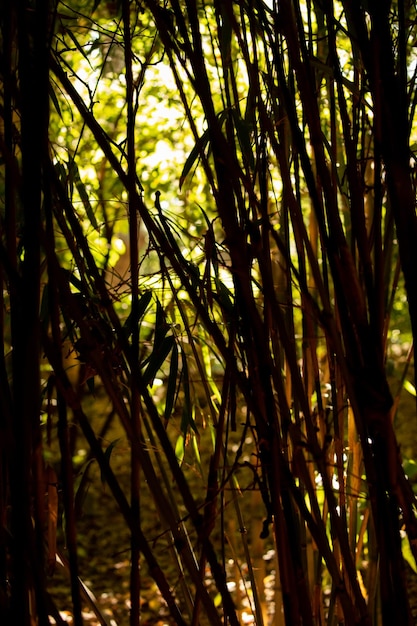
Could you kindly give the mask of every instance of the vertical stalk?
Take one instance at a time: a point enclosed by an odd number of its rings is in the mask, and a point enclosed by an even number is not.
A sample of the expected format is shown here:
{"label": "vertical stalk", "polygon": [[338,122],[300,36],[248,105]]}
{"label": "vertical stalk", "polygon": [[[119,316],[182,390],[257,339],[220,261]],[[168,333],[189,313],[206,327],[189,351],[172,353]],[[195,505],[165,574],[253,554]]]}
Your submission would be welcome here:
{"label": "vertical stalk", "polygon": [[3,65],[1,69],[3,74],[4,130],[4,197],[5,213],[4,217],[5,235],[2,245],[2,257],[0,261],[0,327],[2,351],[0,365],[0,430],[1,434],[0,449],[0,525],[1,529],[0,546],[0,619],[6,623],[11,622],[8,583],[9,577],[7,540],[5,531],[7,522],[10,491],[11,457],[13,414],[12,396],[7,374],[6,355],[10,348],[8,334],[10,323],[4,314],[9,305],[6,294],[7,273],[9,282],[9,291],[16,287],[16,251],[15,220],[16,210],[15,199],[17,190],[13,162],[13,99],[12,95],[13,53],[16,42],[13,25],[15,16],[15,9],[11,3],[4,3],[2,10],[2,45]]}
{"label": "vertical stalk", "polygon": [[17,262],[21,276],[11,293],[11,307],[13,362],[13,448],[11,474],[11,493],[13,548],[12,613],[15,621],[23,626],[30,623],[32,611],[37,613],[40,624],[48,624],[45,595],[45,585],[42,534],[41,454],[40,417],[40,338],[39,315],[40,289],[40,230],[41,220],[43,165],[47,152],[49,111],[48,44],[48,0],[38,0],[34,6],[25,0],[17,2],[17,35],[21,133],[21,188],[22,221],[14,237],[21,237],[22,252]]}
{"label": "vertical stalk", "polygon": [[[72,458],[69,437],[66,400],[57,385],[58,430],[58,437],[61,459],[62,491],[65,520],[65,534],[68,553],[69,573],[73,606],[73,620],[75,626],[83,626],[80,592],[76,526],[74,503],[74,487]],[[55,349],[55,357],[58,363],[55,376],[59,376],[63,366],[63,345],[60,322],[59,299],[59,287],[57,269],[55,262],[55,242],[54,223],[52,209],[52,191],[50,187],[45,185],[44,198],[45,220],[45,235],[43,239],[48,267],[48,282],[47,286],[49,317],[52,341]]]}
{"label": "vertical stalk", "polygon": [[74,626],[83,626],[83,620],[81,610],[80,588],[78,574],[77,542],[76,535],[74,500],[74,486],[73,481],[71,452],[69,440],[67,413],[67,408],[65,400],[61,392],[58,389],[57,394],[58,418],[58,434],[61,456],[61,465],[65,519],[66,541],[69,558],[69,571],[71,586],[71,592],[73,604],[73,620]]}
{"label": "vertical stalk", "polygon": [[[126,94],[127,112],[127,182],[131,283],[131,309],[133,322],[132,327],[130,371],[130,403],[131,419],[133,435],[137,441],[141,442],[140,401],[138,384],[139,366],[139,331],[138,306],[139,286],[138,233],[139,198],[136,182],[135,128],[134,88],[132,65],[133,61],[131,39],[130,6],[129,0],[122,0],[123,33],[125,61]],[[131,626],[136,626],[140,624],[140,552],[136,537],[131,535],[131,574],[130,585],[131,607],[130,622]],[[134,521],[140,528],[140,466],[139,459],[132,446],[131,459],[131,510]]]}

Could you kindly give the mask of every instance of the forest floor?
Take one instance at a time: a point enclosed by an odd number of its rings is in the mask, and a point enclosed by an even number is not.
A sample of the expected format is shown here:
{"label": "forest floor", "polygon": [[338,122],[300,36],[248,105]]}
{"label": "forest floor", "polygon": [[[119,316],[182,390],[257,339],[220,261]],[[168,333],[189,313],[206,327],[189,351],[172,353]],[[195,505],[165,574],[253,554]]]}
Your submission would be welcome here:
{"label": "forest floor", "polygon": [[[89,463],[87,448],[81,436],[78,441],[79,474],[88,466],[89,478],[89,488],[85,496],[80,517],[77,522],[79,574],[84,586],[89,590],[90,598],[84,593],[83,621],[87,625],[128,626],[130,606],[130,535],[126,524],[110,491],[109,486],[102,481],[99,468],[95,461]],[[157,513],[145,481],[142,482],[141,505],[143,530],[162,569],[174,581],[173,588],[175,592],[181,583],[172,561],[170,539],[162,521]],[[272,548],[270,540],[260,542],[259,538],[265,513],[257,491],[246,492],[245,501],[247,532],[252,545],[257,544],[257,559],[265,584],[265,594],[273,597],[275,580],[271,562]],[[112,446],[110,462],[112,468],[129,501],[130,467],[130,445],[118,420],[114,418],[102,439],[103,449]],[[147,564],[143,562],[140,595],[142,626],[170,626],[175,623],[170,617],[165,603],[156,585],[148,573]],[[50,579],[49,590],[63,620],[72,625],[69,578],[67,569],[58,563]],[[183,463],[183,468],[192,486],[194,497],[200,493],[200,503],[204,501],[204,481],[189,445]],[[97,391],[97,396],[88,411],[96,433],[101,431],[104,423],[111,410],[108,400]],[[253,619],[245,589],[239,592],[240,624],[252,623]],[[224,523],[230,538],[233,534],[239,542],[240,531],[226,513],[231,509],[227,506]],[[209,428],[199,433],[207,448],[211,447]],[[238,576],[231,567],[229,585],[236,590]],[[61,529],[59,535],[58,548],[65,557],[66,551]],[[206,583],[210,589],[211,574],[207,568]],[[253,476],[249,470],[241,470],[247,475]],[[253,504],[256,511],[250,510]]]}
{"label": "forest floor", "polygon": [[[126,524],[107,485],[102,482],[97,464],[93,461],[89,467],[90,487],[86,495],[78,525],[78,543],[79,575],[85,588],[83,607],[83,620],[86,625],[129,626],[130,537]],[[396,430],[399,443],[405,459],[412,463],[417,459],[417,427],[415,397],[403,390],[396,419]],[[142,619],[142,626],[170,626],[176,624],[170,617],[165,603],[156,585],[148,575],[144,565],[142,574],[140,599]],[[111,455],[111,465],[127,495],[130,475],[130,449],[126,438],[115,420],[105,434],[104,447],[114,444]],[[64,623],[72,624],[69,578],[66,568],[57,563],[54,573],[50,578],[49,590]],[[158,551],[164,568],[164,554],[167,550],[167,539],[161,536],[161,521],[152,513],[153,509],[147,501],[148,495],[145,487],[142,503],[143,521],[148,536],[154,538],[153,548]],[[262,549],[264,553],[263,570],[266,597],[273,600],[275,584],[275,573],[270,562],[272,545],[265,545]],[[110,407],[98,395],[94,402],[95,429],[99,432]],[[243,597],[241,616],[241,624],[252,623],[253,617],[247,603]],[[399,372],[394,370],[391,380],[393,395],[398,388]],[[409,569],[410,584],[417,587],[417,576]],[[59,549],[65,558],[66,550],[61,534]],[[78,456],[87,455],[87,450],[80,448]],[[165,562],[166,567],[171,567],[168,558]],[[262,523],[262,512],[257,522]],[[417,607],[415,616],[417,621]]]}

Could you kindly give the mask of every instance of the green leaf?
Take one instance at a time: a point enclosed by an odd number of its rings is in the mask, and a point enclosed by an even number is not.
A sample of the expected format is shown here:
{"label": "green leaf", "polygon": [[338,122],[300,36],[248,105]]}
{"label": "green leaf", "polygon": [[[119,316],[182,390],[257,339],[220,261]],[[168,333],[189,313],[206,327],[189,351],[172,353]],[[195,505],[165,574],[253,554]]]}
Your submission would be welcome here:
{"label": "green leaf", "polygon": [[71,28],[67,28],[65,32],[70,38],[80,53],[85,59],[90,66],[91,68],[91,64],[89,60],[88,55],[78,41],[76,37],[72,31]]}
{"label": "green leaf", "polygon": [[417,462],[413,459],[406,459],[403,465],[405,474],[409,480],[412,480],[417,478]]}
{"label": "green leaf", "polygon": [[184,395],[184,402],[182,414],[181,425],[181,431],[185,437],[187,433],[190,426],[195,432],[198,432],[194,419],[193,414],[193,408],[191,403],[190,388],[189,375],[188,371],[187,358],[185,352],[181,349],[182,365],[182,376]]}
{"label": "green leaf", "polygon": [[65,167],[61,162],[57,162],[54,166],[54,168],[56,171],[58,178],[62,184],[66,185],[68,177],[68,173]]}
{"label": "green leaf", "polygon": [[417,566],[411,549],[409,540],[407,536],[402,537],[402,551],[404,559],[406,560],[415,573],[417,573]]}
{"label": "green leaf", "polygon": [[49,297],[50,289],[49,282],[47,282],[44,287],[42,294],[41,304],[40,309],[40,321],[44,329],[47,330],[49,322]]}
{"label": "green leaf", "polygon": [[173,410],[177,386],[178,360],[178,348],[176,343],[174,343],[171,356],[170,370],[168,379],[166,392],[165,413],[165,420],[169,420],[171,416]]}
{"label": "green leaf", "polygon": [[158,347],[155,347],[148,361],[148,365],[143,375],[143,382],[147,385],[152,384],[155,377],[175,344],[175,339],[173,335],[169,335],[168,337],[164,338]]}
{"label": "green leaf", "polygon": [[181,433],[178,438],[175,447],[175,454],[179,464],[181,464],[184,458],[185,452],[185,439],[183,435]]}
{"label": "green leaf", "polygon": [[74,184],[75,185],[87,215],[94,229],[98,231],[98,224],[92,207],[90,201],[90,196],[80,176],[78,167],[74,160],[71,160],[68,165],[68,181],[70,188],[71,196],[72,194]]}
{"label": "green leaf", "polygon": [[82,201],[84,208],[91,223],[94,229],[98,231],[98,224],[92,207],[89,198],[87,191],[83,182],[80,180],[76,182],[76,187]]}
{"label": "green leaf", "polygon": [[221,607],[223,600],[221,593],[217,593],[215,596],[214,601],[213,601],[216,608],[217,608]]}
{"label": "green leaf", "polygon": [[126,333],[126,338],[130,337],[133,329],[140,321],[149,305],[149,304],[152,299],[152,291],[144,291],[138,302],[136,316],[132,310],[124,323],[123,327]]}
{"label": "green leaf", "polygon": [[88,493],[89,488],[92,483],[92,481],[89,476],[89,470],[92,463],[96,461],[95,459],[89,459],[84,466],[76,478],[74,485],[74,506],[77,516],[80,516],[83,508],[84,503]]}
{"label": "green leaf", "polygon": [[250,83],[248,88],[246,100],[246,104],[244,116],[244,122],[249,125],[252,125],[252,122],[254,114],[253,90],[253,87],[251,83]]}
{"label": "green leaf", "polygon": [[217,296],[221,306],[225,313],[230,317],[233,315],[234,310],[234,306],[232,298],[232,293],[216,275],[215,277],[215,283]]}
{"label": "green leaf", "polygon": [[159,347],[159,346],[165,337],[170,327],[166,322],[165,313],[161,304],[158,299],[157,305],[155,325],[154,346]]}
{"label": "green leaf", "polygon": [[143,294],[140,298],[138,304],[138,320],[143,316],[152,298],[152,291],[147,291],[143,293]]}
{"label": "green leaf", "polygon": [[62,268],[61,271],[62,272],[66,275],[69,282],[71,284],[82,294],[84,290],[84,286],[80,279],[76,276],[69,270],[65,268]]}
{"label": "green leaf", "polygon": [[202,466],[200,453],[197,436],[193,435],[192,438],[192,446],[198,467],[202,476],[203,476],[203,468]]}
{"label": "green leaf", "polygon": [[405,390],[413,396],[416,397],[417,394],[415,386],[409,381],[408,380],[404,380],[403,387]]}
{"label": "green leaf", "polygon": [[223,3],[219,3],[221,13],[220,44],[220,49],[222,58],[223,66],[227,68],[231,65],[231,49],[232,29],[232,25],[228,13],[228,9],[223,6]]}
{"label": "green leaf", "polygon": [[63,120],[62,114],[57,97],[53,88],[51,86],[49,90],[49,95],[54,106],[61,120]]}
{"label": "green leaf", "polygon": [[204,151],[208,143],[209,139],[209,129],[206,129],[196,142],[187,159],[180,177],[179,188],[181,189],[185,179],[196,161],[201,155]]}
{"label": "green leaf", "polygon": [[[117,438],[109,444],[104,453],[104,456],[108,464],[110,464],[110,459],[112,452],[114,448],[120,440],[122,438]],[[106,484],[106,480],[103,471],[101,471],[101,480],[102,484]]]}
{"label": "green leaf", "polygon": [[232,109],[232,115],[239,143],[243,156],[251,168],[254,169],[254,159],[251,141],[251,133],[252,125],[241,118],[239,111],[236,109]]}
{"label": "green leaf", "polygon": [[203,358],[203,363],[205,375],[210,389],[213,395],[216,399],[220,407],[221,401],[221,394],[213,378],[211,364],[211,348],[206,341],[200,341],[202,358]]}
{"label": "green leaf", "polygon": [[[181,175],[180,180],[179,186],[180,190],[184,182],[186,177],[190,171],[196,161],[202,154],[206,148],[209,142],[210,136],[209,129],[206,129],[203,133],[197,140],[186,161]],[[219,113],[217,116],[221,127],[226,120],[228,115],[227,109]]]}

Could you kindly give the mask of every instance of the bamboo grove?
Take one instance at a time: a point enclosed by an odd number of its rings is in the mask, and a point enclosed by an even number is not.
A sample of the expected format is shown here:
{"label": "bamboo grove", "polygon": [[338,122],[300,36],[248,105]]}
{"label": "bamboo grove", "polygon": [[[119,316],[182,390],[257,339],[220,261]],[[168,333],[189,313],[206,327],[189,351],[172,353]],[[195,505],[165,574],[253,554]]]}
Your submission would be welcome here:
{"label": "bamboo grove", "polygon": [[[21,0],[1,5],[0,254],[2,343],[0,409],[0,608],[2,624],[63,624],[63,607],[76,626],[83,624],[85,606],[92,608],[97,624],[115,624],[86,587],[79,546],[83,517],[82,496],[93,460],[127,531],[129,609],[125,608],[119,623],[141,624],[141,592],[152,578],[174,624],[336,625],[412,625],[415,619],[411,581],[417,553],[416,501],[397,434],[399,394],[388,378],[388,354],[391,349],[396,302],[404,298],[403,333],[411,338],[408,353],[401,361],[400,380],[414,390],[412,342],[417,330],[416,113],[416,7],[410,0],[340,0],[139,1],[101,2]],[[156,114],[149,148],[144,130],[147,103],[165,99],[149,86],[161,70],[169,74],[185,149],[176,180],[144,169],[144,161],[161,138]],[[126,472],[121,476],[115,464],[119,438],[109,441],[105,430],[115,424],[125,443]],[[57,564],[68,576],[68,595],[65,608],[54,590]],[[97,397],[110,407],[105,426],[96,426]],[[119,228],[126,228],[125,253],[114,253]],[[122,276],[111,254],[125,258],[128,269]],[[273,591],[266,584],[265,555],[269,554]],[[77,448],[88,449],[86,466],[76,459]]]}

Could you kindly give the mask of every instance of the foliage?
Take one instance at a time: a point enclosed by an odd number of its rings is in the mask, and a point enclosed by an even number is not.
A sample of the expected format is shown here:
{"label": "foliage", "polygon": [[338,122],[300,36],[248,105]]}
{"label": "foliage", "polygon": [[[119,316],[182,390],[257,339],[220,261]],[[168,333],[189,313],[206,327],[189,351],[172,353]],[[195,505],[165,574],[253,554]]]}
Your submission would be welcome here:
{"label": "foliage", "polygon": [[[400,330],[413,338],[417,331],[415,178],[416,104],[415,7],[409,2],[248,2],[84,2],[30,3],[1,8],[1,184],[2,188],[0,265],[2,281],[1,438],[1,512],[2,530],[0,610],[5,623],[64,623],[54,594],[53,569],[58,561],[70,576],[72,622],[82,625],[85,602],[94,608],[98,623],[107,623],[98,602],[91,599],[82,576],[79,528],[95,460],[100,470],[96,480],[111,493],[130,538],[130,624],[140,623],[140,596],[149,576],[154,580],[176,624],[240,624],[249,616],[258,624],[412,624],[413,620],[406,561],[415,569],[417,538],[416,502],[412,486],[413,459],[403,464],[396,436],[397,399],[389,390],[387,354]],[[266,598],[264,557],[272,558],[276,589],[272,600]],[[112,406],[102,430],[93,419],[99,397]],[[115,454],[125,440],[128,478],[115,470]],[[416,389],[407,376],[413,353],[410,347],[400,388]],[[117,436],[107,439],[109,427],[116,427]]]}

